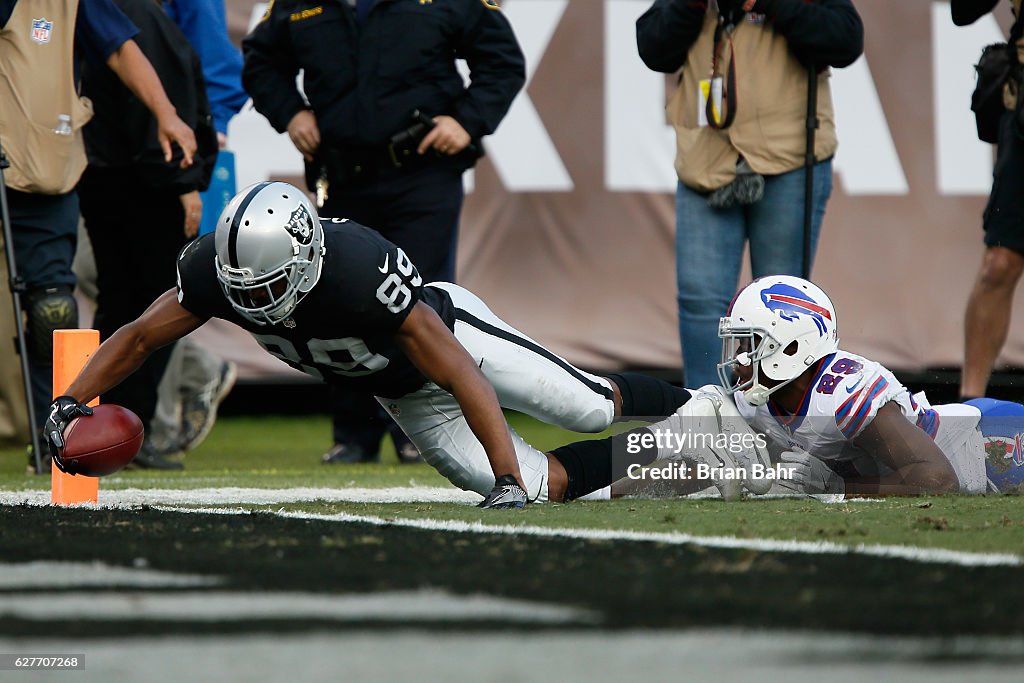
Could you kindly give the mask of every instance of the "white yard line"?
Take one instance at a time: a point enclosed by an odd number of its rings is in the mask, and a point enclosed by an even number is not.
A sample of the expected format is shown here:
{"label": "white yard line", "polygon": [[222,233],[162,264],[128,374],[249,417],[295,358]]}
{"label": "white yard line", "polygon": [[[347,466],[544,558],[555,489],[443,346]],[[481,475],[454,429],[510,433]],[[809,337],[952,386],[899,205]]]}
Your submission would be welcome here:
{"label": "white yard line", "polygon": [[[966,566],[1019,566],[1024,564],[1024,556],[1008,553],[982,553],[910,546],[843,544],[829,542],[742,538],[726,536],[705,536],[675,532],[647,532],[624,530],[591,529],[489,524],[451,520],[391,518],[343,513],[327,514],[282,511],[274,513],[284,517],[402,527],[459,533],[483,533],[604,540],[635,541],[786,553],[825,554],[851,554],[907,560],[917,562]],[[473,503],[481,499],[477,494],[446,487],[334,488],[303,488],[273,489],[228,487],[187,490],[179,489],[138,489],[100,490],[99,507],[131,507],[149,505],[170,511],[236,514],[248,514],[247,510],[227,509],[212,506],[245,505],[268,505],[318,501],[368,503]],[[0,491],[0,505],[49,505],[49,491]]]}
{"label": "white yard line", "polygon": [[0,617],[39,620],[59,620],[82,619],[108,621],[127,620],[144,620],[206,622],[244,621],[258,619],[322,619],[336,621],[439,622],[488,621],[523,624],[586,624],[599,622],[599,616],[588,610],[536,602],[479,595],[453,595],[442,590],[384,592],[362,595],[327,595],[319,593],[279,592],[268,593],[212,591],[159,593],[145,592],[106,592],[0,595]]}
{"label": "white yard line", "polygon": [[[591,540],[615,540],[730,549],[742,549],[769,552],[826,555],[849,554],[904,560],[933,564],[950,564],[962,566],[1022,566],[1024,557],[1016,554],[968,552],[926,547],[862,544],[850,545],[819,541],[808,541],[742,538],[727,536],[704,536],[675,532],[648,532],[624,530],[546,527],[529,525],[501,525],[453,520],[392,518],[344,513],[328,514],[285,511],[266,511],[279,517],[346,523],[361,523],[385,527],[392,526],[453,533],[518,535],[551,538],[567,538]],[[248,509],[229,510],[222,508],[189,508],[173,506],[157,506],[166,511],[197,513],[250,514]]]}
{"label": "white yard line", "polygon": [[186,574],[149,569],[144,566],[132,567],[115,566],[99,562],[34,561],[22,563],[12,563],[0,562],[0,589],[7,590],[46,588],[105,587],[174,588],[211,586],[224,583],[221,577]]}
{"label": "white yard line", "polygon": [[362,683],[392,683],[396,681],[472,681],[476,683],[505,683],[513,679],[601,682],[755,681],[759,683],[860,683],[864,681],[899,681],[903,683],[1019,683],[1023,644],[1020,638],[866,636],[813,632],[731,630],[583,631],[563,628],[553,631],[470,632],[417,629],[354,630],[261,634],[172,635],[105,638],[0,638],[0,653],[83,653],[84,669],[62,675],[49,672],[12,674],[10,681],[70,681],[76,683],[216,681],[220,683],[358,681]]}
{"label": "white yard line", "polygon": [[[482,499],[478,494],[449,487],[411,487],[367,488],[348,487],[344,488],[304,487],[277,489],[226,487],[191,489],[100,489],[98,499],[99,507],[130,507],[142,505],[232,505],[243,504],[264,505],[313,501],[375,503],[408,503],[457,502],[474,503]],[[48,490],[0,491],[0,505],[50,505],[51,496]]]}

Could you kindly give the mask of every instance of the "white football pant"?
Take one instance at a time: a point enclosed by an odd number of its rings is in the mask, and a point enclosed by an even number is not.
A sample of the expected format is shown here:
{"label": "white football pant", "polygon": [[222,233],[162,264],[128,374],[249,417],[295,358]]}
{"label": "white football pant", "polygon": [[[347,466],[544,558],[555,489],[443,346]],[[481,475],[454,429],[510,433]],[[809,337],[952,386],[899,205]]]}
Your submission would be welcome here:
{"label": "white football pant", "polygon": [[[500,319],[477,297],[466,289],[450,283],[431,283],[449,294],[456,310],[454,334],[493,386],[502,407],[522,412],[544,422],[575,431],[593,433],[607,428],[614,419],[613,391],[609,380],[579,370]],[[455,397],[432,382],[400,399],[377,398],[419,449],[424,459],[459,488],[485,495],[493,488],[495,478],[483,447],[471,430]],[[548,457],[510,430],[530,501],[546,501],[548,497]]]}

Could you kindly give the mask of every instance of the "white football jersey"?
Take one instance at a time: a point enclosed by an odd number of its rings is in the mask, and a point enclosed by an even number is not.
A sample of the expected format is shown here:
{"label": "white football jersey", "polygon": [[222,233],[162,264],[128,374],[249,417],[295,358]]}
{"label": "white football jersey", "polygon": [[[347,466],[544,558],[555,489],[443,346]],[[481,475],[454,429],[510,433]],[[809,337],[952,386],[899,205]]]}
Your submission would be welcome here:
{"label": "white football jersey", "polygon": [[982,414],[975,407],[962,404],[931,406],[923,393],[911,395],[889,370],[880,364],[858,355],[839,350],[822,359],[795,415],[787,415],[770,400],[766,405],[756,407],[748,404],[740,391],[734,395],[738,409],[753,429],[766,435],[771,450],[776,453],[796,446],[831,464],[848,463],[862,473],[876,470],[882,475],[888,470],[852,443],[874,419],[880,408],[891,401],[899,405],[904,415],[932,438],[950,461],[959,478],[962,492],[981,493],[986,487],[983,440],[977,426]]}

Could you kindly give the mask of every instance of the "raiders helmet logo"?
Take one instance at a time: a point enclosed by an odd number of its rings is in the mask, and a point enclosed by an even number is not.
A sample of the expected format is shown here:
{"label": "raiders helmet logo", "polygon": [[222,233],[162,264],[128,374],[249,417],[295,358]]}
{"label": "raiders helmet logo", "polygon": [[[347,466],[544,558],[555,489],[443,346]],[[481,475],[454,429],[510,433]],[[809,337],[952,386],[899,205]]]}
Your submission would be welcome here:
{"label": "raiders helmet logo", "polygon": [[313,225],[312,218],[304,206],[299,205],[292,213],[285,227],[288,232],[302,245],[307,245],[311,243],[313,236]]}

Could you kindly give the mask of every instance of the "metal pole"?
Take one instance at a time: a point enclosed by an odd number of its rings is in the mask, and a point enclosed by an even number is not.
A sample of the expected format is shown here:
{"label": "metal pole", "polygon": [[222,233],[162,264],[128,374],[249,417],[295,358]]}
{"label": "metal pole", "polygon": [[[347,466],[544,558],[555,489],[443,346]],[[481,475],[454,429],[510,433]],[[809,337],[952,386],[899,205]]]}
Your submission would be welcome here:
{"label": "metal pole", "polygon": [[811,263],[811,248],[813,189],[814,185],[813,174],[815,163],[815,134],[819,124],[817,116],[817,103],[818,77],[816,68],[813,64],[808,67],[808,74],[805,163],[805,190],[802,265],[802,276],[805,280],[810,278]]}
{"label": "metal pole", "polygon": [[0,145],[0,221],[2,219],[4,247],[9,277],[8,285],[12,296],[16,331],[16,350],[19,356],[24,385],[29,425],[36,473],[43,473],[40,433],[36,426],[36,418],[33,400],[31,378],[29,366],[21,302],[21,296],[25,291],[25,284],[18,275],[14,251],[4,175],[4,169],[9,168],[9,163]]}

